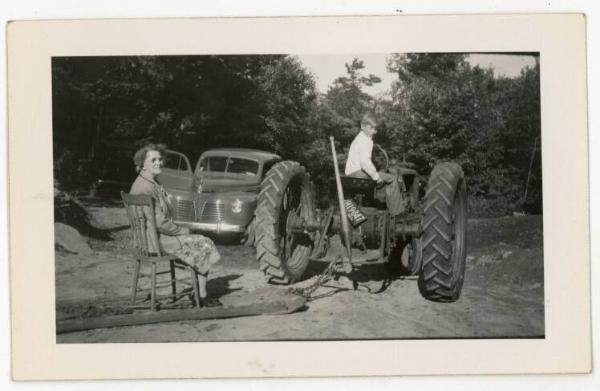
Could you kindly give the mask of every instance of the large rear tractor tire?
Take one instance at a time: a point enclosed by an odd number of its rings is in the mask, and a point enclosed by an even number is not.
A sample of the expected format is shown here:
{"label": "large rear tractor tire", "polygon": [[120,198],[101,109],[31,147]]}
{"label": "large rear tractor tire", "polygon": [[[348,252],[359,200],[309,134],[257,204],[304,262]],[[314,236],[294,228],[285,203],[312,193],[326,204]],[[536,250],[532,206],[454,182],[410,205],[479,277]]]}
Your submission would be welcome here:
{"label": "large rear tractor tire", "polygon": [[423,254],[422,267],[418,279],[419,289],[423,297],[429,300],[441,302],[455,302],[460,296],[465,272],[466,250],[467,204],[467,195],[465,179],[462,169],[458,164],[451,162],[436,165],[430,176],[425,196],[423,224],[423,233],[421,240]]}
{"label": "large rear tractor tire", "polygon": [[264,272],[267,279],[270,283],[287,284],[300,280],[309,263],[309,257],[314,243],[309,235],[292,229],[296,225],[302,221],[314,221],[314,197],[309,176],[299,163],[291,161],[283,161],[274,165],[266,175],[262,183],[255,212],[256,224],[256,241],[257,257],[260,269]]}

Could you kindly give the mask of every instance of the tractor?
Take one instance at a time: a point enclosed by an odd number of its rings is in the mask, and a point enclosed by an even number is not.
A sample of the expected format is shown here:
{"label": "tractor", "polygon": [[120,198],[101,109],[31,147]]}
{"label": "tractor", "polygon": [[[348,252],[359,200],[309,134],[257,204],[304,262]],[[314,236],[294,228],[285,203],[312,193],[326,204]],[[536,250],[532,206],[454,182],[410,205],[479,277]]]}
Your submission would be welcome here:
{"label": "tractor", "polygon": [[[443,162],[435,165],[427,181],[415,169],[413,164],[403,161],[391,165],[386,150],[376,145],[383,157],[381,170],[391,174],[398,181],[406,209],[401,215],[393,216],[387,211],[384,187],[371,180],[340,175],[334,141],[330,138],[338,203],[317,210],[312,182],[304,167],[294,161],[280,161],[270,169],[262,183],[255,212],[257,260],[269,283],[289,284],[302,280],[310,261],[338,262],[337,272],[350,275],[366,265],[383,265],[389,273],[417,276],[419,291],[425,299],[441,302],[452,302],[459,299],[464,279],[466,252],[467,198],[466,184],[462,168],[455,162]],[[330,259],[331,239],[338,234],[345,249],[336,261]]]}

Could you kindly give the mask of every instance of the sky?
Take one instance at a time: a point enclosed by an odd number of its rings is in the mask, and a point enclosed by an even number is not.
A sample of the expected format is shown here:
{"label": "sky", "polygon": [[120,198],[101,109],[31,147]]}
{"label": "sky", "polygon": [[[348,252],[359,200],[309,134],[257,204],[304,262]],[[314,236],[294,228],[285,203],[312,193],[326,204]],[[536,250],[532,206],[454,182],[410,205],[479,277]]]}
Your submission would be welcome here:
{"label": "sky", "polygon": [[[336,78],[345,74],[345,63],[350,63],[355,56],[364,61],[365,68],[362,72],[366,75],[371,73],[381,78],[382,82],[378,83],[371,87],[365,87],[365,91],[373,96],[378,95],[390,89],[392,81],[396,79],[396,74],[387,72],[386,67],[386,59],[389,54],[345,54],[343,55],[299,55],[297,56],[303,64],[315,77],[317,88],[319,91],[325,93],[330,85]],[[515,77],[519,75],[522,68],[526,66],[534,66],[535,60],[532,56],[516,55],[472,54],[466,59],[473,65],[478,65],[483,68],[492,68],[497,76]]]}

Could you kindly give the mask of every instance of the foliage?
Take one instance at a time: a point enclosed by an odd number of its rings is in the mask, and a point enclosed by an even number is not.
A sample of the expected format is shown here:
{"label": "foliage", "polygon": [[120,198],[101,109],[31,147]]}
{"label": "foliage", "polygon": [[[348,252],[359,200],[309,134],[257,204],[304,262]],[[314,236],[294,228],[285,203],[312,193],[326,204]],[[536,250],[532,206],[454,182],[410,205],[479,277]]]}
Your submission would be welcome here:
{"label": "foliage", "polygon": [[310,74],[303,69],[299,60],[293,57],[284,57],[279,60],[265,66],[257,79],[260,93],[265,106],[263,117],[266,127],[265,132],[257,135],[263,147],[271,148],[285,155],[287,159],[299,160],[303,158],[302,150],[297,147],[306,143],[306,135],[308,131],[308,119],[317,97],[314,80]]}
{"label": "foliage", "polygon": [[254,137],[267,131],[269,123],[281,123],[284,115],[272,121],[273,107],[269,113],[269,86],[263,84],[269,69],[277,69],[275,64],[285,56],[161,56],[157,57],[74,57],[53,59],[54,143],[57,148],[68,149],[84,158],[94,159],[99,158],[96,153],[105,140],[114,139],[138,145],[150,141],[162,142],[172,147],[195,153],[199,145],[203,149],[222,145],[235,140],[241,145],[252,147],[271,147],[268,139]]}
{"label": "foliage", "polygon": [[[372,74],[365,76],[361,72],[365,67],[363,62],[355,57],[350,64],[345,63],[346,75],[335,79],[332,86],[328,89],[326,96],[327,104],[339,115],[347,119],[352,123],[358,125],[363,115],[373,105],[373,98],[363,91],[363,87],[372,85],[381,82],[381,78]],[[352,140],[354,135],[351,128],[345,128],[346,132],[339,134],[340,140],[344,144]]]}
{"label": "foliage", "polygon": [[[539,67],[525,70],[518,79],[495,78],[492,71],[471,66],[466,60],[466,54],[437,54],[411,54],[395,55],[390,58],[388,68],[398,74],[398,82],[394,85],[391,102],[386,103],[384,113],[384,126],[392,154],[406,154],[409,161],[414,161],[421,172],[426,172],[439,162],[447,160],[456,160],[463,168],[468,180],[470,194],[476,198],[499,199],[510,208],[520,209],[525,201],[531,204],[541,204],[541,198],[533,200],[523,200],[534,139],[540,134],[539,108]],[[532,170],[534,181],[532,189],[541,188],[541,166],[539,158]],[[541,193],[529,193],[538,198]],[[504,213],[503,208],[498,208],[498,213]]]}
{"label": "foliage", "polygon": [[471,66],[466,54],[444,53],[427,54],[413,53],[390,55],[387,67],[398,76],[389,95],[373,99],[364,89],[381,81],[380,77],[365,73],[364,63],[357,57],[345,65],[344,74],[335,79],[325,94],[317,94],[314,78],[296,57],[284,55],[77,57],[52,57],[53,127],[55,176],[64,188],[108,174],[124,181],[135,175],[131,157],[137,147],[150,141],[161,142],[186,154],[194,162],[202,151],[215,147],[250,147],[274,151],[286,159],[296,160],[307,167],[321,193],[327,189],[332,173],[329,137],[334,136],[340,164],[359,127],[360,118],[369,109],[375,109],[380,118],[375,142],[381,144],[394,159],[412,161],[425,176],[438,161],[454,160],[461,164],[467,176],[472,212],[503,214],[515,209],[541,213],[540,97],[539,66],[524,69],[518,78],[496,77],[492,71]]}

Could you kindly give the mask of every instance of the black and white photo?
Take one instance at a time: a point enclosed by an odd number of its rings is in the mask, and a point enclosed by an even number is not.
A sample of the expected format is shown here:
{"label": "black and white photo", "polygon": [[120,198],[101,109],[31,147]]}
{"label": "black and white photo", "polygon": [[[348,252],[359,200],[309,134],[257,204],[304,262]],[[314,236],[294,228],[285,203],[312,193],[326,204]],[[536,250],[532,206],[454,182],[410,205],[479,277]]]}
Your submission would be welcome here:
{"label": "black and white photo", "polygon": [[[56,57],[52,59],[54,176],[55,180],[57,342],[133,342],[467,338],[544,338],[544,280],[539,53],[392,53],[339,55],[244,55],[104,57]],[[162,254],[150,240],[136,257],[131,224],[119,192],[153,195],[156,210],[167,209],[155,221]],[[169,262],[155,262],[158,269],[152,292],[152,255],[172,254],[197,273],[201,288],[197,299],[189,285],[179,290],[170,283]],[[364,220],[343,225],[337,195],[339,191]],[[286,315],[268,316],[295,296],[306,299]],[[330,136],[336,153],[340,186],[336,188]],[[210,267],[201,264],[211,251],[221,259]],[[152,166],[152,152],[163,160]],[[199,316],[182,310],[199,307]],[[141,150],[140,162],[134,162],[134,155]]]}
{"label": "black and white photo", "polygon": [[[11,290],[15,376],[23,379],[133,377],[353,376],[357,375],[580,372],[589,367],[589,241],[585,192],[587,181],[584,19],[577,15],[470,15],[460,16],[217,19],[136,21],[113,20],[12,23],[9,30],[11,229]],[[168,355],[170,368],[160,366]],[[44,356],[55,364],[43,365]]]}

